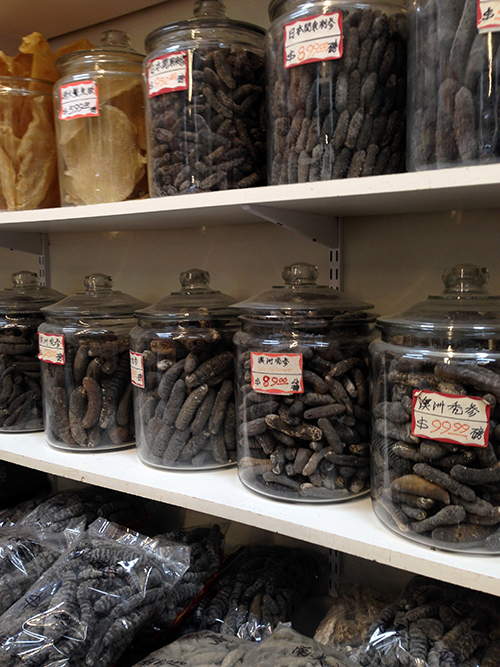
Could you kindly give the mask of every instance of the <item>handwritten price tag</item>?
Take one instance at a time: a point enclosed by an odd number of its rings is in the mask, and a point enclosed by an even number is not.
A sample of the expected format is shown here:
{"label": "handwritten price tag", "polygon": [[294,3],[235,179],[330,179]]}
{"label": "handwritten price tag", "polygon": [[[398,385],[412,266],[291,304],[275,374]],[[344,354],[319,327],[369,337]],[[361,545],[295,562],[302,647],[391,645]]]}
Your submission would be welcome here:
{"label": "handwritten price tag", "polygon": [[302,372],[303,366],[302,354],[257,353],[251,352],[251,383],[254,390],[261,393],[276,394],[281,394],[304,393]]}
{"label": "handwritten price tag", "polygon": [[94,117],[99,116],[99,110],[98,87],[96,82],[89,80],[76,83],[71,83],[61,86],[59,91],[60,101],[60,108],[59,119],[64,120],[69,120],[77,118]]}
{"label": "handwritten price tag", "polygon": [[151,98],[163,94],[176,91],[187,90],[189,82],[188,71],[187,53],[183,51],[157,57],[149,61],[146,66],[147,74],[148,96]]}
{"label": "handwritten price tag", "polygon": [[303,64],[342,58],[343,51],[342,16],[340,12],[329,13],[295,21],[284,26],[284,59],[285,69]]}
{"label": "handwritten price tag", "polygon": [[477,27],[480,32],[493,32],[500,31],[500,0],[478,0],[477,15]]}
{"label": "handwritten price tag", "polygon": [[424,390],[414,390],[413,395],[412,424],[412,434],[424,438],[467,446],[486,447],[488,443],[490,404],[482,398],[459,395],[454,395]]}
{"label": "handwritten price tag", "polygon": [[133,385],[143,389],[145,387],[144,372],[144,363],[142,354],[131,351],[130,353],[131,381]]}
{"label": "handwritten price tag", "polygon": [[48,363],[59,365],[65,365],[65,348],[64,335],[54,334],[45,334],[38,331],[38,336],[39,350],[38,359]]}

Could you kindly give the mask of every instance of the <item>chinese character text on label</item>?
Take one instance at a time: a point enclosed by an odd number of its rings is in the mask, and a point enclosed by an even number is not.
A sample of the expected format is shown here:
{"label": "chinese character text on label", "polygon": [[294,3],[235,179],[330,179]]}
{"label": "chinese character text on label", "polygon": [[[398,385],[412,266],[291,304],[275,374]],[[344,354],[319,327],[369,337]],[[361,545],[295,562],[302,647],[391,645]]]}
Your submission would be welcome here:
{"label": "chinese character text on label", "polygon": [[141,388],[145,388],[143,354],[130,351],[131,382],[135,386]]}
{"label": "chinese character text on label", "polygon": [[500,0],[478,0],[477,21],[477,25],[479,32],[487,32],[500,31]]}
{"label": "chinese character text on label", "polygon": [[59,91],[60,101],[60,108],[59,119],[64,120],[79,118],[99,116],[99,110],[98,87],[96,82],[89,80],[76,83],[71,83],[61,86]]}
{"label": "chinese character text on label", "polygon": [[285,69],[307,63],[341,58],[343,53],[342,20],[341,12],[334,12],[329,14],[320,15],[306,19],[297,20],[284,26],[284,59]]}
{"label": "chinese character text on label", "polygon": [[416,436],[434,440],[468,446],[486,447],[488,443],[490,404],[482,398],[459,395],[453,395],[424,390],[414,390],[413,395],[412,424],[412,434]]}
{"label": "chinese character text on label", "polygon": [[65,365],[65,349],[64,336],[57,334],[46,334],[38,332],[39,351],[38,358],[45,362],[60,365]]}
{"label": "chinese character text on label", "polygon": [[302,370],[303,366],[302,354],[257,353],[251,352],[251,380],[252,388],[257,392],[273,394],[280,394],[303,393],[304,390],[303,385]]}
{"label": "chinese character text on label", "polygon": [[189,82],[187,56],[187,52],[178,52],[158,57],[152,60],[147,63],[147,75],[148,95],[150,98],[162,94],[176,91],[187,90]]}

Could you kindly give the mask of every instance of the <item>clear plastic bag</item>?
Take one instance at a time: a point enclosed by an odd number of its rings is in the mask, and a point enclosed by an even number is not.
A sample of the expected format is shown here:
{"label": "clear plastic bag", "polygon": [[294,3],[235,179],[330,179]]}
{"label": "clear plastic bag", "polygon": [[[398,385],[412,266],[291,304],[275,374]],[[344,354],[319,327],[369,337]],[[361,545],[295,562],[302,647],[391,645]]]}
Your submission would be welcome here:
{"label": "clear plastic bag", "polygon": [[5,509],[0,512],[0,530],[12,528],[15,525],[23,518],[41,504],[46,501],[50,494],[47,493],[36,495],[35,497],[13,506]]}
{"label": "clear plastic bag", "polygon": [[4,667],[26,667],[31,664],[40,667],[108,667],[114,663],[141,628],[156,611],[171,588],[183,575],[189,565],[189,547],[174,545],[130,531],[100,518],[46,571],[29,591],[0,618],[0,664]]}

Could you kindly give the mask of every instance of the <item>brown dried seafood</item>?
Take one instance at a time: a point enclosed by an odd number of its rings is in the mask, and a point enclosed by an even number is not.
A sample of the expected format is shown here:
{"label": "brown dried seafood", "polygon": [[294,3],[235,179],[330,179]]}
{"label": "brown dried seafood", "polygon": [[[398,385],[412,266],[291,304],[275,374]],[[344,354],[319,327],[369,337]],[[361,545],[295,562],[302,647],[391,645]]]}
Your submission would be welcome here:
{"label": "brown dried seafood", "polygon": [[344,53],[340,59],[317,62],[286,68],[283,64],[283,30],[280,24],[269,32],[269,52],[274,55],[268,78],[270,109],[270,125],[268,139],[270,146],[269,184],[278,184],[317,181],[401,172],[405,170],[406,84],[406,16],[401,13],[390,15],[368,8],[342,9]]}
{"label": "brown dried seafood", "polygon": [[[431,358],[416,359],[389,353],[374,352],[373,371],[372,494],[376,513],[388,524],[404,534],[447,548],[458,549],[471,547],[494,551],[500,550],[500,429],[498,425],[500,418],[500,374],[497,362],[467,363],[452,360],[445,364]],[[417,437],[411,433],[412,395],[414,389],[429,389],[455,395],[482,397],[491,405],[488,443],[486,447],[467,446]]]}

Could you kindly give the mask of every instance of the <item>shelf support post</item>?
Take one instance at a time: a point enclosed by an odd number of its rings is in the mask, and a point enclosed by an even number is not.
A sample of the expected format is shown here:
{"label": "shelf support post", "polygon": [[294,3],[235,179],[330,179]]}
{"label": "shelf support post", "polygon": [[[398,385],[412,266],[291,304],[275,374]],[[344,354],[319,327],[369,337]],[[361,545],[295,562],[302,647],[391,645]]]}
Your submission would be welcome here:
{"label": "shelf support post", "polygon": [[16,232],[2,231],[0,234],[0,247],[7,248],[32,254],[38,255],[39,259],[39,270],[40,284],[43,286],[50,286],[50,266],[49,243],[49,237],[47,233],[27,232]]}

